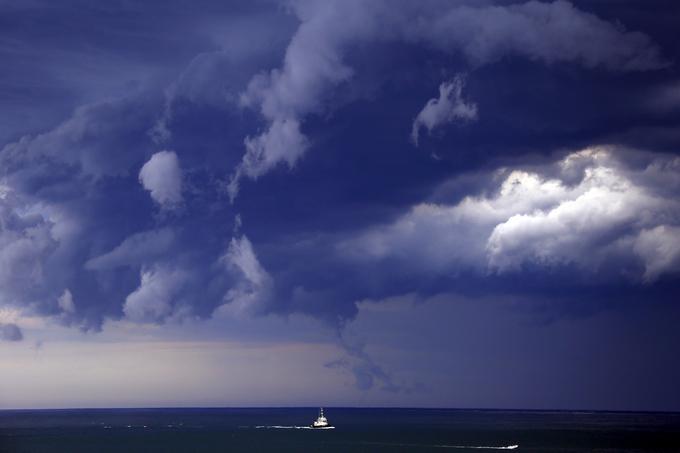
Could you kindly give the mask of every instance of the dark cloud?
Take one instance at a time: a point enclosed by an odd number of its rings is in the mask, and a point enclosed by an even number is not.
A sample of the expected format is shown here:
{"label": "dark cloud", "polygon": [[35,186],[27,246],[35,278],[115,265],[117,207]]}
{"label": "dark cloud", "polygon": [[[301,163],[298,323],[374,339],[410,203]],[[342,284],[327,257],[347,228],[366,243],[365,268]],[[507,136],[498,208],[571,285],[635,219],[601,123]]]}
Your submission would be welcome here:
{"label": "dark cloud", "polygon": [[[672,21],[677,7],[662,15],[637,14],[628,2],[603,8],[600,2],[355,2],[229,3],[205,1],[196,6],[182,2],[102,5],[37,3],[3,8],[0,57],[7,68],[0,80],[0,94],[8,120],[0,131],[0,303],[26,314],[44,316],[81,329],[99,329],[108,318],[160,324],[218,314],[235,319],[301,313],[321,320],[340,333],[358,316],[358,301],[410,294],[423,298],[456,292],[472,299],[512,294],[541,319],[584,316],[646,300],[664,306],[677,295],[680,254],[678,69],[672,63],[680,54]],[[402,382],[361,343],[345,341],[339,336],[345,356],[328,364],[351,373],[359,387],[403,392],[415,386]],[[245,177],[255,181],[240,189]]]}
{"label": "dark cloud", "polygon": [[337,2],[321,6],[312,2],[295,2],[295,12],[302,22],[287,48],[283,68],[258,75],[252,79],[242,99],[244,105],[258,109],[268,123],[266,132],[245,139],[246,151],[242,163],[231,178],[230,191],[232,200],[238,192],[239,182],[243,175],[255,180],[283,161],[292,168],[309,146],[301,131],[301,122],[307,115],[321,111],[336,86],[349,81],[356,72],[342,58],[349,48],[373,41],[395,41],[418,44],[449,54],[461,54],[475,67],[493,63],[507,56],[518,56],[550,64],[557,62],[576,62],[590,68],[603,67],[616,71],[644,71],[658,69],[668,66],[654,43],[641,32],[628,32],[560,0],[552,3],[530,2],[505,6],[476,5],[429,2],[418,4],[402,2],[397,9],[392,2]]}

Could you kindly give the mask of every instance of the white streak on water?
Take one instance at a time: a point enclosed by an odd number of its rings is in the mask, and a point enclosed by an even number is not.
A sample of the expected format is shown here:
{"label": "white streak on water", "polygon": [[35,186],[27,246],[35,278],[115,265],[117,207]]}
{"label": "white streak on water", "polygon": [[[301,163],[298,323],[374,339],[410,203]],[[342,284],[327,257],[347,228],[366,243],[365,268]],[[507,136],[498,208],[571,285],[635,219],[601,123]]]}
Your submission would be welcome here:
{"label": "white streak on water", "polygon": [[519,447],[519,445],[501,446],[463,446],[443,445],[436,445],[435,448],[447,448],[470,449],[482,449],[505,450],[510,450],[515,449]]}
{"label": "white streak on water", "polygon": [[323,429],[334,429],[335,427],[313,428],[310,426],[291,426],[271,425],[262,425],[258,426],[255,426],[256,429],[316,429],[314,430]]}
{"label": "white streak on water", "polygon": [[401,447],[418,447],[437,448],[460,449],[477,449],[500,450],[510,450],[517,449],[520,445],[498,446],[482,446],[460,445],[435,445],[413,444],[382,443],[380,442],[362,442],[363,444],[376,445],[388,446]]}
{"label": "white streak on water", "polygon": [[[475,449],[498,450],[512,450],[517,449],[520,445],[498,446],[482,446],[460,445],[434,445],[412,444],[387,443],[375,442],[361,442],[362,444],[371,445],[376,445],[400,447],[421,447],[436,448],[459,449]],[[271,425],[257,425],[255,429],[308,429],[312,430],[327,429],[335,429],[335,427],[315,428],[308,426],[293,426]]]}

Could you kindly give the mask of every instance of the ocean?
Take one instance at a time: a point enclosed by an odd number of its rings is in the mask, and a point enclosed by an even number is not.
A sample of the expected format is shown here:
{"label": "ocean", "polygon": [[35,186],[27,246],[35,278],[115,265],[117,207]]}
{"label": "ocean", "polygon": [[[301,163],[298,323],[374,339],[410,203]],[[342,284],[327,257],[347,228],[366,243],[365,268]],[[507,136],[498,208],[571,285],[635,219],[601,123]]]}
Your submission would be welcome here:
{"label": "ocean", "polygon": [[0,452],[249,452],[440,452],[445,451],[466,452],[502,451],[529,452],[680,452],[680,414],[658,413],[562,412],[479,410],[325,408],[325,414],[336,429],[320,430],[306,429],[318,414],[318,408],[179,408],[175,409],[85,409],[63,410],[0,410]]}

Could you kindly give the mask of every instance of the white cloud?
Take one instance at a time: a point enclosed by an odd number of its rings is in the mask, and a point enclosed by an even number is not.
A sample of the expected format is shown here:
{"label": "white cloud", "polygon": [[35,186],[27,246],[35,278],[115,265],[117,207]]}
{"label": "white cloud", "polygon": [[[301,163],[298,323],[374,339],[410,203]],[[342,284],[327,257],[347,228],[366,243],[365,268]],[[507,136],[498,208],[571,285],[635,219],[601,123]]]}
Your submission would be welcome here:
{"label": "white cloud", "polygon": [[[293,10],[301,22],[286,51],[282,67],[254,76],[241,99],[242,104],[258,109],[268,124],[266,131],[256,137],[247,137],[244,159],[232,178],[230,194],[236,195],[240,178],[244,175],[255,179],[282,162],[295,163],[306,150],[306,141],[298,130],[306,115],[323,111],[335,87],[350,80],[355,71],[342,60],[350,46],[363,42],[388,41],[422,45],[450,54],[461,54],[473,65],[478,66],[495,62],[505,56],[518,56],[545,63],[572,62],[588,67],[600,67],[620,71],[637,71],[657,69],[668,64],[660,58],[658,48],[642,33],[625,31],[619,26],[577,9],[570,2],[560,1],[546,3],[531,1],[526,3],[501,6],[491,6],[477,2],[412,2],[339,0],[326,2],[300,1],[293,3]],[[286,122],[296,134],[281,134],[274,131]]]}
{"label": "white cloud", "polygon": [[70,314],[75,312],[75,305],[73,299],[72,294],[68,288],[67,288],[57,300],[58,305],[61,310],[65,313],[69,313]]}
{"label": "white cloud", "polygon": [[176,309],[179,294],[187,279],[187,275],[184,271],[160,265],[156,265],[140,271],[140,285],[136,290],[127,296],[123,308],[126,317],[136,322],[160,322],[171,316]]}
{"label": "white cloud", "polygon": [[298,120],[293,119],[276,119],[269,126],[266,132],[253,138],[247,137],[244,141],[246,152],[237,172],[232,178],[228,187],[228,192],[232,202],[238,194],[240,177],[244,174],[254,180],[268,172],[280,162],[286,162],[289,168],[293,168],[308,146],[308,139],[300,132]]}
{"label": "white cloud", "polygon": [[567,196],[568,189],[558,181],[544,180],[537,174],[519,170],[500,172],[502,182],[496,193],[490,196],[467,196],[455,206],[421,202],[391,224],[372,228],[356,237],[339,245],[341,252],[355,258],[380,260],[387,258],[395,258],[409,262],[424,271],[439,272],[443,271],[450,272],[460,268],[472,267],[482,271],[487,265],[485,249],[489,235],[495,226],[517,213],[554,206]]}
{"label": "white cloud", "polygon": [[662,274],[669,271],[676,271],[680,270],[680,227],[676,226],[661,225],[653,228],[642,230],[636,239],[633,247],[635,251],[644,261],[645,265],[645,269],[643,277],[645,281],[654,281]]}
{"label": "white cloud", "polygon": [[419,141],[419,133],[421,128],[425,127],[430,135],[435,128],[457,120],[470,121],[477,119],[477,106],[473,103],[466,103],[462,98],[462,89],[464,85],[464,81],[461,75],[459,75],[448,82],[443,82],[439,88],[439,98],[434,98],[429,100],[414,120],[412,127],[411,138],[416,147]]}
{"label": "white cloud", "polygon": [[[500,273],[521,271],[525,264],[533,264],[548,268],[572,264],[588,272],[597,272],[613,265],[621,274],[639,268],[639,279],[650,283],[663,274],[678,271],[680,252],[680,202],[664,196],[664,181],[680,178],[677,158],[641,153],[630,154],[605,148],[594,148],[570,154],[556,164],[529,171],[517,170],[500,172],[501,182],[499,188],[478,196],[469,196],[454,205],[424,203],[415,206],[392,224],[372,228],[339,245],[339,252],[354,260],[373,260],[394,259],[421,272],[455,273],[464,269]],[[624,156],[632,156],[631,160],[646,161],[646,167],[628,166]]]}
{"label": "white cloud", "polygon": [[239,316],[263,314],[271,301],[273,290],[273,280],[269,274],[261,265],[254,251],[251,243],[245,235],[238,238],[233,237],[226,252],[219,260],[234,278],[234,284],[227,292],[224,298],[225,305],[218,308],[218,312],[225,312]]}
{"label": "white cloud", "polygon": [[[499,271],[518,270],[524,262],[535,262],[546,265],[577,263],[585,265],[595,262],[599,253],[608,252],[607,245],[616,245],[605,238],[613,231],[630,227],[641,220],[639,211],[644,207],[659,214],[668,208],[663,201],[647,194],[644,188],[633,185],[626,178],[610,168],[595,167],[587,169],[585,178],[579,185],[566,191],[565,196],[558,204],[547,209],[516,213],[503,222],[495,226],[487,242],[489,268]],[[598,247],[600,240],[606,241]]]}
{"label": "white cloud", "polygon": [[152,198],[155,201],[163,208],[173,208],[182,202],[182,173],[177,156],[173,151],[161,151],[156,153],[144,164],[139,173],[139,180],[145,189],[149,191]]}

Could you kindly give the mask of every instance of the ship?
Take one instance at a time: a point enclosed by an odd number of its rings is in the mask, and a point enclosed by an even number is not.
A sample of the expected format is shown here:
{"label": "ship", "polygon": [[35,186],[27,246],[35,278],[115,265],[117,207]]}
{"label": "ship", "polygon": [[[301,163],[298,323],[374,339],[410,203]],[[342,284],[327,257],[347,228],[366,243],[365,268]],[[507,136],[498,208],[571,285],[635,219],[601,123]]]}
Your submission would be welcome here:
{"label": "ship", "polygon": [[324,415],[323,412],[323,408],[320,408],[319,416],[318,417],[313,423],[310,428],[319,429],[330,429],[334,428],[334,427],[330,425],[327,419]]}

